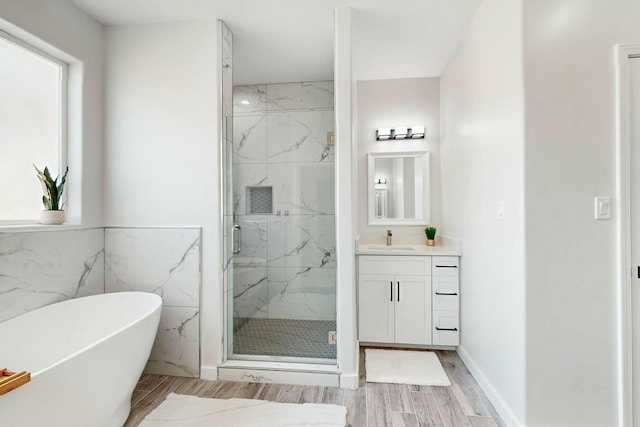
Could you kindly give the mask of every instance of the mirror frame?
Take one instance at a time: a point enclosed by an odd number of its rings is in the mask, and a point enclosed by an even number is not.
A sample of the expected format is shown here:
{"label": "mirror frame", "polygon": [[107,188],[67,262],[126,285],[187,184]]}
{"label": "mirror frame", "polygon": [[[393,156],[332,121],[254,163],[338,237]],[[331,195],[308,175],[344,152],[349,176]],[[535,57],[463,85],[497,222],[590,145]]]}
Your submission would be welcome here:
{"label": "mirror frame", "polygon": [[[395,152],[380,152],[368,153],[368,225],[428,225],[430,221],[430,153],[427,151],[397,151]],[[381,158],[399,158],[402,157],[413,157],[423,162],[423,169],[425,172],[423,179],[423,187],[424,191],[423,200],[424,204],[423,206],[424,218],[396,218],[378,219],[375,215],[375,186],[374,182],[375,176],[375,160]]]}

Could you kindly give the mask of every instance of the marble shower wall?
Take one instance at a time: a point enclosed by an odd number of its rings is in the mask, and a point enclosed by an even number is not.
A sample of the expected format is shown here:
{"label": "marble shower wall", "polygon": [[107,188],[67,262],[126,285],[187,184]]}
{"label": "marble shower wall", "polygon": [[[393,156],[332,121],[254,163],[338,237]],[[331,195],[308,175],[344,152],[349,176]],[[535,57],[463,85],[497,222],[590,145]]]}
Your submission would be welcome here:
{"label": "marble shower wall", "polygon": [[105,233],[105,292],[132,291],[140,291],[156,293],[163,298],[163,306],[159,329],[145,373],[194,377],[199,377],[200,356],[199,343],[199,301],[201,277],[200,272],[200,240],[201,232],[199,228],[106,228]]}
{"label": "marble shower wall", "polygon": [[0,322],[46,305],[77,297],[104,293],[104,237],[103,228],[93,229],[54,231],[37,231],[0,233]]}
{"label": "marble shower wall", "polygon": [[[335,320],[335,194],[333,146],[327,145],[327,132],[334,132],[333,81],[240,86],[234,87],[233,154],[233,194],[235,223],[242,227],[242,245],[239,253],[234,258],[234,316],[321,320]],[[270,212],[252,212],[249,201],[250,195],[248,187],[272,187],[272,208]]]}

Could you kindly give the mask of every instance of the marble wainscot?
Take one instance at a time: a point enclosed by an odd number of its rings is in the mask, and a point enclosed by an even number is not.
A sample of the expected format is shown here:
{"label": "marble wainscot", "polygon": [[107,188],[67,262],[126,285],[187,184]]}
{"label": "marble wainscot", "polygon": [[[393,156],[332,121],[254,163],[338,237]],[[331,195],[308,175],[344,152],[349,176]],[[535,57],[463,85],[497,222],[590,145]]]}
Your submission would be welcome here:
{"label": "marble wainscot", "polygon": [[0,232],[0,322],[43,306],[72,298],[104,293],[104,233],[102,228],[52,231],[36,231]]}
{"label": "marble wainscot", "polygon": [[200,242],[201,230],[197,228],[106,228],[105,233],[105,292],[140,291],[156,293],[164,299],[159,329],[145,372],[155,374],[195,377],[199,377],[199,299],[201,278],[200,273]]}

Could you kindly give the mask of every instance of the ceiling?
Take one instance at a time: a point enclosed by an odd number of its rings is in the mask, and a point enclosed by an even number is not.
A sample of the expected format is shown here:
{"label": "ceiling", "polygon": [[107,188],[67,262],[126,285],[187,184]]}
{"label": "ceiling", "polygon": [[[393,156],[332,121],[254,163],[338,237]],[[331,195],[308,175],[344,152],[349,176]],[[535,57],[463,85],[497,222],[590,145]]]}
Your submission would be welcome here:
{"label": "ceiling", "polygon": [[356,80],[366,80],[439,76],[481,0],[108,0],[68,0],[106,26],[158,23],[178,21],[223,19],[234,34],[234,84],[241,84],[325,80],[333,78],[333,9],[339,6],[352,7],[353,67]]}

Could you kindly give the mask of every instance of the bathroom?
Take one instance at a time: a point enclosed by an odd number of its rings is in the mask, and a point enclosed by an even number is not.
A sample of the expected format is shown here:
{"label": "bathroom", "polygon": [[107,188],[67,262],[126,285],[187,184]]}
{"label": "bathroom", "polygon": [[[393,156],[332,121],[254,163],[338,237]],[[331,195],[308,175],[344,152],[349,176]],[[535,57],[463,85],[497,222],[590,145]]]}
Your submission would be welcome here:
{"label": "bathroom", "polygon": [[[394,244],[414,244],[424,240],[423,225],[368,225],[368,153],[424,150],[430,153],[431,224],[438,228],[438,236],[460,240],[461,344],[457,351],[507,425],[585,424],[613,425],[617,415],[616,398],[603,399],[599,389],[614,397],[617,387],[614,290],[613,221],[593,223],[583,215],[594,195],[614,194],[613,144],[611,127],[596,120],[562,121],[571,108],[594,117],[614,117],[614,108],[603,101],[585,113],[593,92],[601,99],[613,99],[609,45],[640,39],[631,19],[638,7],[621,0],[605,11],[592,0],[579,6],[573,2],[483,0],[464,2],[464,12],[447,24],[457,32],[439,41],[447,47],[435,68],[409,69],[401,58],[424,55],[441,33],[416,2],[406,5],[424,14],[403,27],[399,15],[381,15],[382,6],[364,12],[359,1],[337,9],[334,29],[334,11],[314,2],[305,13],[321,15],[335,59],[328,70],[301,79],[285,76],[269,81],[238,80],[235,86],[275,83],[334,82],[335,145],[325,147],[335,169],[335,199],[333,224],[335,239],[317,245],[328,254],[327,277],[310,292],[334,305],[306,321],[336,321],[335,364],[317,363],[304,375],[349,389],[357,386],[359,365],[357,328],[356,239],[384,245],[387,228],[392,230]],[[227,301],[238,294],[222,280],[226,253],[233,247],[233,211],[224,211],[222,153],[216,137],[223,133],[221,34],[217,19],[224,19],[232,31],[243,26],[233,18],[233,7],[220,3],[220,13],[208,9],[201,20],[194,2],[177,14],[159,7],[144,24],[145,6],[90,5],[91,1],[0,0],[0,29],[42,49],[52,47],[69,66],[68,191],[67,224],[54,227],[3,225],[0,234],[0,321],[51,303],[80,296],[129,290],[161,293],[164,299],[158,339],[147,372],[207,379],[232,378],[241,372],[227,356],[234,315]],[[425,125],[425,139],[396,142],[375,141],[376,128]],[[368,23],[391,33],[405,31],[419,50],[363,38]],[[292,207],[277,207],[277,191],[273,185],[273,215],[262,223],[239,218],[244,239],[270,219],[286,222],[296,215]],[[320,250],[309,257],[315,264],[268,265],[266,285],[277,286],[276,270],[317,268],[325,253]],[[589,70],[593,62],[600,64],[582,83],[591,87],[590,92],[564,75],[550,75],[549,69]],[[611,13],[617,26],[607,24],[598,35],[589,33],[603,13]],[[298,301],[293,297],[266,308],[290,310]],[[565,168],[582,152],[584,171]],[[235,31],[234,46],[241,53],[244,33]],[[582,358],[585,351],[605,369],[599,370]],[[577,252],[580,262],[562,259],[567,251]],[[594,301],[574,298],[586,288]],[[305,32],[304,23],[291,22],[292,31]],[[541,349],[563,348],[553,358]],[[239,258],[278,258],[246,255],[248,244]],[[256,6],[256,17],[266,14],[265,6]],[[300,62],[310,62],[305,52],[298,51]],[[434,33],[413,32],[432,25]],[[560,216],[536,205],[566,212]],[[581,58],[570,54],[577,48],[583,49]],[[235,197],[248,194],[236,186]],[[254,16],[256,30],[265,24]]]}

